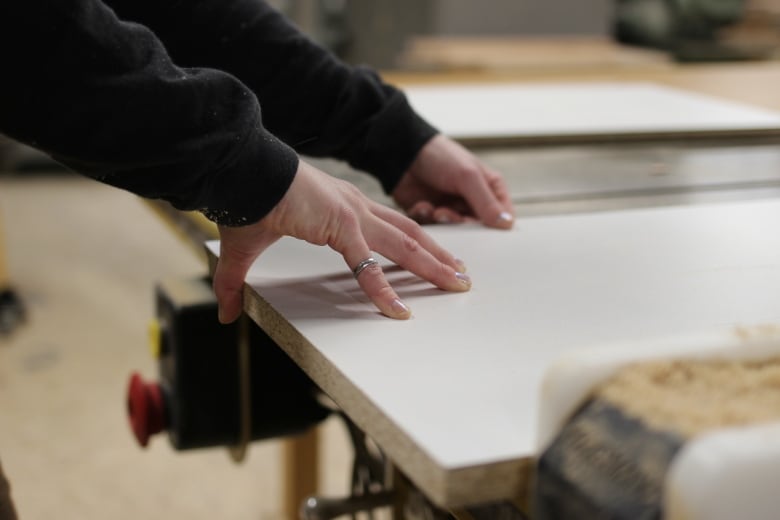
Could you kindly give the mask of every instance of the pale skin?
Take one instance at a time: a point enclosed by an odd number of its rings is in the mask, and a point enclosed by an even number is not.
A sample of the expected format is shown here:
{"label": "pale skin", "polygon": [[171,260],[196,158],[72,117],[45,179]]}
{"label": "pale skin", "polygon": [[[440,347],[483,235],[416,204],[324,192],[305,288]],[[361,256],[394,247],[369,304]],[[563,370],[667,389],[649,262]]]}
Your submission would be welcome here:
{"label": "pale skin", "polygon": [[[219,321],[230,324],[242,313],[242,286],[249,268],[263,251],[283,236],[291,236],[318,245],[327,245],[341,255],[351,270],[375,251],[443,290],[452,291],[469,291],[471,283],[463,262],[437,244],[421,227],[419,223],[478,220],[488,227],[510,229],[514,223],[514,214],[508,190],[502,176],[489,168],[464,148],[446,137],[439,135],[430,140],[421,150],[392,193],[393,199],[408,216],[371,200],[349,183],[332,177],[301,160],[291,187],[273,210],[255,224],[239,227],[220,227],[221,251],[214,277],[214,287],[219,306]],[[381,313],[391,318],[408,319],[412,312],[388,283],[380,267],[373,264],[359,275],[357,283]]]}

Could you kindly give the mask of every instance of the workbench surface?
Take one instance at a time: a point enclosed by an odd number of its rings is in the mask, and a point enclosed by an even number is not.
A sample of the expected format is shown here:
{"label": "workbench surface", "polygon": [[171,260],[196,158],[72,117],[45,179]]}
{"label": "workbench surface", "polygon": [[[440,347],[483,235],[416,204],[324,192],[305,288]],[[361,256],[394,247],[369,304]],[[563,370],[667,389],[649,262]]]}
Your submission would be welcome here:
{"label": "workbench surface", "polygon": [[[513,231],[494,231],[471,225],[430,227],[429,233],[467,263],[474,285],[469,293],[445,293],[386,263],[388,278],[414,313],[410,321],[394,321],[380,316],[360,291],[343,259],[331,250],[287,238],[269,249],[254,265],[248,276],[245,309],[339,406],[384,449],[393,461],[437,504],[450,507],[518,496],[527,484],[527,472],[535,447],[539,385],[546,367],[567,350],[780,320],[780,199],[538,217],[519,219]],[[212,252],[217,255],[218,243],[209,243]]]}

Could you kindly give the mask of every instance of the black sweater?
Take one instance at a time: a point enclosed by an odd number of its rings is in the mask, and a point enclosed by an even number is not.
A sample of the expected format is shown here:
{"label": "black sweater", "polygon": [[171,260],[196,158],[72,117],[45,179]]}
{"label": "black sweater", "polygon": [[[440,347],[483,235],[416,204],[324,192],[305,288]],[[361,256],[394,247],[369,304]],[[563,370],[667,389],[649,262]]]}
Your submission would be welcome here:
{"label": "black sweater", "polygon": [[371,70],[346,66],[303,36],[278,13],[260,0],[7,0],[0,3],[0,132],[37,148],[79,172],[146,197],[166,199],[179,209],[198,209],[220,224],[237,225],[258,221],[281,199],[292,181],[298,164],[297,153],[340,158],[376,176],[389,192],[435,130],[412,111],[401,92],[383,83]]}

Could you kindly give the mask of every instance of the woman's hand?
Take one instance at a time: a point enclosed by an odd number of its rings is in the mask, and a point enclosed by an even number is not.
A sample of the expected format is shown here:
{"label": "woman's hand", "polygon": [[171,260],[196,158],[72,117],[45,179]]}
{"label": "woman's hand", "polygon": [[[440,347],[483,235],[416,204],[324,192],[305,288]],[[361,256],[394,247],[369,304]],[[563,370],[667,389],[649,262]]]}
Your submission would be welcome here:
{"label": "woman's hand", "polygon": [[514,221],[514,212],[508,189],[501,175],[490,169],[466,149],[443,135],[437,135],[423,147],[392,193],[393,198],[410,217],[421,223],[435,222],[440,223],[460,222],[476,218],[488,227],[510,229]]}
{"label": "woman's hand", "polygon": [[[416,222],[393,210],[370,200],[351,184],[334,178],[301,161],[294,180],[286,194],[272,211],[256,224],[240,227],[220,227],[221,251],[214,277],[214,288],[218,301],[220,322],[227,323],[234,321],[242,312],[242,288],[247,273],[254,260],[269,246],[283,236],[292,236],[317,245],[327,245],[342,255],[349,269],[353,270],[375,251],[445,291],[467,291],[472,284],[467,275],[461,273],[465,266],[426,234]],[[387,281],[380,267],[372,263],[356,277],[360,287],[383,314],[392,318],[406,319],[411,316],[410,309],[403,303]]]}

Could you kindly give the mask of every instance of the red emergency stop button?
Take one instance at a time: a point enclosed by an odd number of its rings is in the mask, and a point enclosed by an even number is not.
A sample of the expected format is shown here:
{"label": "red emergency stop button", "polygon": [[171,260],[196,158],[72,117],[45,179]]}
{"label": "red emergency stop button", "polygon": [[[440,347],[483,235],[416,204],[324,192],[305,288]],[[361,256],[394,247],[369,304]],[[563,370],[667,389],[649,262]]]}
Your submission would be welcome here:
{"label": "red emergency stop button", "polygon": [[141,446],[145,447],[148,443],[149,437],[164,430],[166,426],[166,422],[164,400],[161,388],[158,383],[146,383],[138,373],[133,373],[129,381],[127,406],[129,418],[134,435]]}

